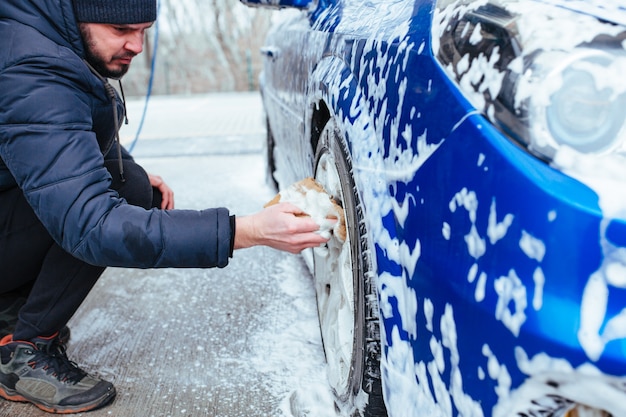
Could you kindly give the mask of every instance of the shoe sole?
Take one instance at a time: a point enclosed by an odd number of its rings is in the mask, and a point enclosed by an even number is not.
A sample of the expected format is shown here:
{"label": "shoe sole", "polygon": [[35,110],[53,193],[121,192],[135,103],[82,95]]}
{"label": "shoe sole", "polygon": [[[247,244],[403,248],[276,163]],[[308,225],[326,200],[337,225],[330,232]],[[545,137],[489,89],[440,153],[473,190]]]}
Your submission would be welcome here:
{"label": "shoe sole", "polygon": [[55,414],[68,414],[85,412],[97,409],[110,403],[116,397],[116,391],[114,387],[102,397],[88,404],[77,407],[68,407],[49,405],[29,399],[17,393],[10,394],[11,390],[6,390],[4,387],[0,386],[0,397],[1,397],[9,401],[30,403],[43,411]]}

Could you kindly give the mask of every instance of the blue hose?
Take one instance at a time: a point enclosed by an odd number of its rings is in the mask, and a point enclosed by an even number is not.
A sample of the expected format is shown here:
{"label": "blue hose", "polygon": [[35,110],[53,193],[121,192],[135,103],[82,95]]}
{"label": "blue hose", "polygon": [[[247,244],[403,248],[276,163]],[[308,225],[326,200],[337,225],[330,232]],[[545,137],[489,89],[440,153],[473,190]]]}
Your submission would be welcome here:
{"label": "blue hose", "polygon": [[154,25],[154,41],[153,54],[151,62],[151,69],[145,101],[141,119],[136,133],[135,137],[131,143],[128,148],[128,152],[131,153],[135,146],[138,140],[143,127],[147,111],[149,100],[151,96],[155,70],[157,55],[159,36],[159,21],[158,17],[160,13],[160,0],[157,0],[157,19]]}

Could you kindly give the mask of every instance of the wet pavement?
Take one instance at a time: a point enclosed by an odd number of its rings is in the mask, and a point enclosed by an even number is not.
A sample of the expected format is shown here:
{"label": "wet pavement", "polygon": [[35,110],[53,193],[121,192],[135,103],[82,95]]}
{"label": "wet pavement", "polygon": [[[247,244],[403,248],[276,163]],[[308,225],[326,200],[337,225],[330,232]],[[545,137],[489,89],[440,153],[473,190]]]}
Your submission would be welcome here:
{"label": "wet pavement", "polygon": [[[319,391],[324,386],[323,359],[315,309],[315,298],[310,276],[301,258],[262,247],[236,251],[229,267],[222,269],[177,269],[143,270],[115,268],[107,270],[71,322],[72,336],[68,351],[70,358],[87,370],[113,382],[117,389],[117,399],[105,408],[80,415],[96,417],[239,416],[290,416],[294,397],[302,396],[312,386]],[[257,93],[154,98],[150,101],[139,140],[132,146],[144,105],[143,99],[129,100],[128,107],[131,123],[122,129],[122,141],[133,148],[133,155],[150,172],[161,175],[175,191],[177,208],[200,209],[225,205],[238,215],[255,212],[275,194],[266,182],[263,155],[264,125],[260,98]],[[0,401],[0,417],[34,417],[50,415],[27,404]]]}

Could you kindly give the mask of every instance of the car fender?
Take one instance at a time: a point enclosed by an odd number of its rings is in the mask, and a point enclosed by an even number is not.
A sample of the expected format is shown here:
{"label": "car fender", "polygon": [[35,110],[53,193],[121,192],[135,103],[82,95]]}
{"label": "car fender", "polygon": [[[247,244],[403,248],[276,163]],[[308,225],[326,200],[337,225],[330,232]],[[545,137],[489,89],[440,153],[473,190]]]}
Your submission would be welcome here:
{"label": "car fender", "polygon": [[[308,92],[309,104],[305,120],[312,120],[305,135],[312,139],[311,150],[316,148],[316,130],[330,118],[334,119],[347,144],[351,155],[354,180],[364,206],[368,241],[373,254],[372,267],[376,274],[379,298],[383,297],[381,305],[388,305],[388,295],[398,292],[387,290],[401,286],[406,291],[413,291],[406,284],[412,275],[421,251],[420,241],[407,242],[398,228],[404,226],[408,213],[408,201],[414,197],[407,194],[405,201],[399,203],[390,193],[390,186],[403,177],[402,163],[389,164],[389,157],[380,146],[384,142],[375,128],[374,120],[365,96],[356,79],[342,59],[329,55],[319,63],[311,77]],[[381,325],[411,331],[415,328],[417,309],[417,297],[401,297],[408,302],[403,306],[401,315],[394,315],[390,308],[381,309]],[[399,158],[405,161],[407,171],[415,169],[415,158]],[[384,345],[389,343],[384,339],[389,332],[383,331],[380,338]],[[424,154],[421,163],[437,149],[433,146],[432,151]]]}
{"label": "car fender", "polygon": [[[385,171],[382,161],[382,152],[379,148],[376,155],[371,155],[371,149],[377,149],[379,141],[376,135],[363,93],[351,71],[341,58],[334,56],[327,56],[318,63],[309,81],[308,92],[308,104],[305,120],[312,120],[306,124],[305,138],[311,138],[311,157],[313,161],[319,133],[328,120],[333,119],[350,152],[354,179],[360,198],[364,203],[365,216],[370,248],[374,247],[372,237],[383,235],[395,235],[395,230],[386,230],[381,221],[381,217],[372,211],[389,212],[392,208],[386,187]],[[371,174],[376,174],[377,180],[371,181]],[[376,260],[373,259],[373,269],[377,271]],[[368,179],[366,183],[363,173],[367,173]]]}

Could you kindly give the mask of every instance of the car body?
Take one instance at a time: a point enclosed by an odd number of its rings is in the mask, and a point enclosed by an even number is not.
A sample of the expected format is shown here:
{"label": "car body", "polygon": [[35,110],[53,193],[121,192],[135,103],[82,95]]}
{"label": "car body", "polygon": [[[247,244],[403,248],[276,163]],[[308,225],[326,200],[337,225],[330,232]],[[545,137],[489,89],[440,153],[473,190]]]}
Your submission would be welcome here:
{"label": "car body", "polygon": [[308,176],[315,177],[344,209],[349,236],[344,242],[332,238],[327,249],[308,254],[317,289],[321,328],[331,385],[343,414],[374,416],[621,416],[626,415],[626,122],[626,1],[531,0],[241,0],[248,5],[285,8],[267,37],[261,87],[268,125],[268,161],[272,176],[281,189]]}

